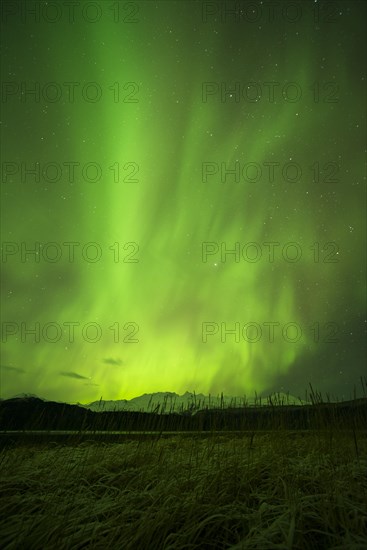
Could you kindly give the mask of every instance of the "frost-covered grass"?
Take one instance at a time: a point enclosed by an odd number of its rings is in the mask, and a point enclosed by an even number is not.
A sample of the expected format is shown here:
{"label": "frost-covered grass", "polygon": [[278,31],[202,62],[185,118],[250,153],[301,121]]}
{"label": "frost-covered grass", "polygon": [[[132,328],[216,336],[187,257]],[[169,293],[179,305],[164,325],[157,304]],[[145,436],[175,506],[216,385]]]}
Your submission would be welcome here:
{"label": "frost-covered grass", "polygon": [[1,480],[0,487],[0,546],[5,549],[73,549],[86,548],[134,550],[183,549],[313,549],[365,550],[367,546],[367,442],[366,434],[336,433],[294,433],[278,431],[271,434],[255,434],[241,437],[217,435],[205,439],[174,436],[166,439],[129,441],[119,444],[84,443],[76,446],[66,445],[23,446],[3,448],[0,455]]}

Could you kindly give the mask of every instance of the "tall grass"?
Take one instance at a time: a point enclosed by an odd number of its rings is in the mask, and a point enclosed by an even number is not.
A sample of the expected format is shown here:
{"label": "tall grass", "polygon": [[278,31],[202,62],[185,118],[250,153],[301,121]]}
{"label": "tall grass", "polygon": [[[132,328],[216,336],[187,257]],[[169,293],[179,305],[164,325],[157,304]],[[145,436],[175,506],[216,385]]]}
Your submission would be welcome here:
{"label": "tall grass", "polygon": [[120,549],[124,550],[225,549],[365,550],[367,546],[367,438],[365,430],[341,430],[330,415],[326,429],[303,431],[279,429],[265,433],[260,431],[221,434],[212,432],[205,439],[199,435],[177,435],[167,438],[128,440],[122,443],[88,442],[64,445],[54,443],[10,446],[3,448],[0,454],[0,546],[5,549]]}

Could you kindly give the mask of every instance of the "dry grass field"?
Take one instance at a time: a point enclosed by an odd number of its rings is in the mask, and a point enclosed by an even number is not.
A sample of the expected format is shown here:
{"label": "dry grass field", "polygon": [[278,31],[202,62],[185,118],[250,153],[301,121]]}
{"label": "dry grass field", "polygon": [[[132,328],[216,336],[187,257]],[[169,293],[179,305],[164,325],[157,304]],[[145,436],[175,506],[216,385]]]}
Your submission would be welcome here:
{"label": "dry grass field", "polygon": [[228,549],[367,550],[367,438],[365,432],[341,431],[336,428],[324,431],[294,432],[279,430],[273,432],[236,435],[213,434],[207,438],[174,436],[167,438],[125,440],[121,443],[113,443],[86,441],[79,444],[62,445],[57,443],[5,446],[0,455],[1,480],[0,525],[0,545],[7,550],[107,548],[128,550],[189,549]]}

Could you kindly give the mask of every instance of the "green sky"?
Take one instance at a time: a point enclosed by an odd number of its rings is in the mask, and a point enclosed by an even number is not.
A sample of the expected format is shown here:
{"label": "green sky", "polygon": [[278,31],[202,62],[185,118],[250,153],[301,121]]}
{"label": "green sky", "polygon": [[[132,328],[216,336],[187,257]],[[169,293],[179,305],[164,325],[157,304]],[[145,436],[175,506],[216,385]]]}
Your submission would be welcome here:
{"label": "green sky", "polygon": [[[224,2],[93,2],[82,2],[70,19],[63,2],[40,2],[35,16],[15,1],[3,9],[2,108],[2,320],[1,397],[25,392],[68,402],[128,398],[154,391],[221,393],[239,395],[280,390],[301,394],[310,382],[321,391],[348,397],[364,372],[365,292],[365,247],[366,55],[364,47],[365,2],[281,2],[271,15],[268,3],[226,3],[238,12],[226,14]],[[27,171],[36,166],[40,177]],[[237,247],[237,254],[225,254]]]}

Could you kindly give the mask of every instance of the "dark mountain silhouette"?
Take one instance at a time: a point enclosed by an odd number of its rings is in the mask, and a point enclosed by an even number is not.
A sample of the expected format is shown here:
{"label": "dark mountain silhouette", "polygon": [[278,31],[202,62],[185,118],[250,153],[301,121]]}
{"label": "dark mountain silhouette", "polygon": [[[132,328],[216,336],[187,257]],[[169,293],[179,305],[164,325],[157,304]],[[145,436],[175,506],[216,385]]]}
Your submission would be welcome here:
{"label": "dark mountain silhouette", "polygon": [[109,411],[95,412],[81,406],[42,400],[36,397],[26,396],[0,401],[0,430],[72,430],[141,431],[232,430],[251,430],[262,429],[266,430],[282,428],[289,429],[325,429],[331,426],[343,429],[364,429],[367,424],[367,398],[337,403],[324,403],[301,405],[274,405],[211,409],[189,412],[164,414],[130,411]]}
{"label": "dark mountain silhouette", "polygon": [[[169,413],[174,412],[180,413],[186,410],[194,410],[233,407],[241,407],[245,405],[256,405],[255,399],[249,399],[244,396],[227,396],[222,394],[217,396],[211,396],[200,393],[196,394],[191,392],[186,391],[183,395],[179,395],[173,392],[163,392],[147,393],[129,400],[125,399],[119,400],[105,400],[101,399],[87,404],[77,404],[96,412],[107,411],[116,411],[123,410],[128,411]],[[272,395],[262,399],[262,404],[266,404],[270,400],[278,404],[290,404],[295,405],[306,404],[306,402],[291,395],[278,392]],[[258,398],[257,405],[261,404]]]}

